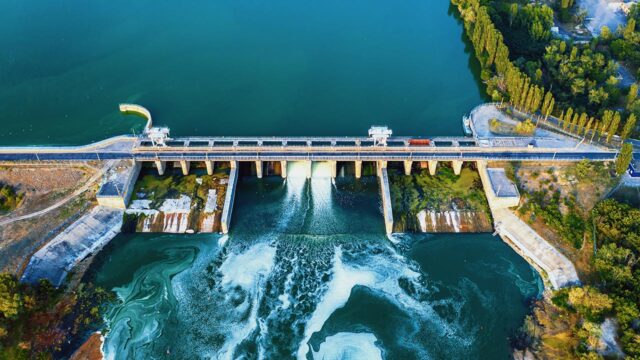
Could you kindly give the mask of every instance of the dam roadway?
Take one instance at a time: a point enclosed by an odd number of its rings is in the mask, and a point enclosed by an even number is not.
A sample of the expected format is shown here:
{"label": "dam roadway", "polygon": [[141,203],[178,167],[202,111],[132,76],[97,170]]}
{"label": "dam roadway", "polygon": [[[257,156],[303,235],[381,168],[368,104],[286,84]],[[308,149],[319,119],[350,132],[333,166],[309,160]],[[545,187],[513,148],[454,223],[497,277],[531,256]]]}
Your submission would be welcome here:
{"label": "dam roadway", "polygon": [[[484,160],[505,161],[579,161],[585,159],[596,161],[610,161],[615,160],[618,150],[589,147],[584,149],[540,147],[536,146],[537,138],[510,138],[476,139],[462,137],[432,138],[430,146],[414,146],[408,144],[408,138],[389,138],[386,146],[374,145],[370,138],[197,138],[172,139],[164,146],[151,146],[147,139],[130,136],[120,136],[84,146],[52,146],[0,147],[0,161],[96,161],[116,159],[129,159],[142,162],[161,161],[302,161],[472,161]],[[635,155],[639,156],[640,152],[636,151]]]}
{"label": "dam roadway", "polygon": [[[208,174],[212,174],[215,162],[228,162],[230,166],[230,177],[221,220],[222,232],[228,234],[240,161],[254,165],[256,177],[262,178],[265,162],[280,162],[281,176],[287,178],[287,161],[305,162],[307,179],[312,177],[312,162],[330,162],[332,178],[337,176],[338,162],[353,162],[355,166],[355,178],[362,177],[362,162],[374,162],[380,184],[386,233],[391,234],[393,229],[393,216],[390,202],[387,169],[387,162],[403,162],[405,175],[410,175],[414,162],[420,162],[422,168],[428,167],[430,174],[434,176],[439,162],[450,162],[455,174],[460,174],[464,162],[509,161],[537,161],[574,162],[586,159],[593,161],[614,161],[618,154],[618,150],[579,143],[571,145],[553,138],[529,137],[502,137],[488,138],[466,137],[435,137],[427,139],[388,136],[376,134],[376,130],[391,133],[387,128],[373,126],[369,137],[199,137],[169,138],[167,128],[150,128],[150,121],[143,136],[121,136],[82,146],[48,146],[0,147],[0,161],[58,162],[77,161],[132,160],[139,170],[141,163],[153,163],[160,175],[164,175],[168,162],[179,168],[184,175],[188,174],[192,162],[205,163]],[[119,195],[125,208],[129,195]],[[634,155],[637,159],[640,155],[637,147]]]}

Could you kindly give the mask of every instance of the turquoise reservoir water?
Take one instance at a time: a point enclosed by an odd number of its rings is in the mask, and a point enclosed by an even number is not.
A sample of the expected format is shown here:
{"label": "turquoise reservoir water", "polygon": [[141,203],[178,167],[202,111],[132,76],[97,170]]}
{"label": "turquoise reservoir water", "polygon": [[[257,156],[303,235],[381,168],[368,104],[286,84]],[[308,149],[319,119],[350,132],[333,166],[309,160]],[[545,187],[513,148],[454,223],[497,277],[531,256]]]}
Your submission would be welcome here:
{"label": "turquoise reservoir water", "polygon": [[398,235],[390,240],[384,235],[376,179],[338,178],[334,184],[329,178],[292,177],[285,180],[243,178],[239,184],[232,233],[228,236],[127,235],[117,238],[102,253],[91,274],[98,284],[115,290],[121,301],[105,316],[110,329],[104,348],[108,359],[148,359],[168,356],[179,358],[264,359],[506,359],[510,356],[508,337],[520,325],[527,310],[526,301],[540,292],[540,279],[531,267],[498,238],[490,235]]}
{"label": "turquoise reservoir water", "polygon": [[119,102],[134,102],[149,107],[158,123],[170,126],[175,135],[365,135],[371,124],[386,124],[402,135],[448,135],[461,133],[461,117],[481,101],[479,85],[472,73],[474,67],[462,41],[462,27],[449,13],[449,1],[410,0],[294,1],[222,0],[218,1],[116,0],[81,1],[26,0],[5,2],[0,15],[0,144],[79,144],[141,129],[142,123],[133,117],[122,117],[116,109]]}

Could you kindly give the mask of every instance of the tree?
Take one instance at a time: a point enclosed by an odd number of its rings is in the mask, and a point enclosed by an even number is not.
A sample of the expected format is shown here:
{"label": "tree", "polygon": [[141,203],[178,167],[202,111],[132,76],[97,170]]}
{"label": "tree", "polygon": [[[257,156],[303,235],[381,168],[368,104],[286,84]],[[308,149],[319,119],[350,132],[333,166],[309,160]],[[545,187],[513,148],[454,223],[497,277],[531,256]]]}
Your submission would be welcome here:
{"label": "tree", "polygon": [[624,143],[620,151],[616,160],[615,167],[617,175],[621,175],[625,173],[629,167],[633,157],[633,145],[628,143]]}
{"label": "tree", "polygon": [[3,272],[0,276],[0,313],[4,315],[7,318],[15,318],[20,314],[23,308],[24,302],[23,296],[20,290],[19,284],[16,278],[12,275]]}
{"label": "tree", "polygon": [[628,118],[623,129],[621,136],[622,141],[626,140],[631,133],[634,129],[636,124],[636,118],[635,114],[631,113]]}
{"label": "tree", "polygon": [[571,120],[572,122],[573,112],[574,112],[572,108],[571,107],[566,111],[565,116],[563,119],[563,130],[565,130],[569,127]]}
{"label": "tree", "polygon": [[509,12],[509,26],[511,27],[513,24],[513,22],[516,18],[518,14],[518,5],[517,3],[513,3],[510,5]]}
{"label": "tree", "polygon": [[611,31],[608,26],[605,25],[601,27],[600,34],[600,38],[605,41],[607,41],[611,39]]}
{"label": "tree", "polygon": [[619,113],[615,112],[614,116],[607,134],[607,140],[606,138],[607,143],[609,143],[612,137],[617,131],[621,118]]}
{"label": "tree", "polygon": [[632,83],[630,86],[628,95],[627,96],[627,109],[630,109],[632,106],[637,97],[638,87],[637,83]]}
{"label": "tree", "polygon": [[590,320],[597,320],[604,314],[612,309],[613,302],[607,295],[600,292],[597,289],[590,286],[586,286],[582,287],[574,287],[569,290],[568,295],[568,304],[576,310],[576,311]]}

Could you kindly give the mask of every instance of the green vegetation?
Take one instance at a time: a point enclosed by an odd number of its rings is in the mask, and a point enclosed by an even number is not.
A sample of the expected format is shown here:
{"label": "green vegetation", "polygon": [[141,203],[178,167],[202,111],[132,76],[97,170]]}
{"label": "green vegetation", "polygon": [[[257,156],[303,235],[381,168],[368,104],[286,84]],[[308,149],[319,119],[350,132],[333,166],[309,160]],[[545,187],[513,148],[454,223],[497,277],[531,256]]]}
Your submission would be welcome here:
{"label": "green vegetation", "polygon": [[[559,118],[559,125],[565,130],[593,140],[611,142],[613,135],[618,133],[623,139],[635,132],[635,120],[640,114],[640,104],[637,99],[637,86],[631,88],[627,94],[618,85],[616,64],[608,43],[632,42],[640,55],[640,37],[635,30],[635,21],[630,21],[628,26],[614,36],[605,29],[601,38],[586,45],[552,39],[550,29],[553,24],[553,9],[542,3],[526,3],[516,0],[493,0],[488,2],[477,0],[451,0],[452,4],[458,8],[466,33],[472,44],[481,67],[481,77],[487,86],[486,90],[494,101],[508,101],[515,109],[547,119],[551,114]],[[579,24],[586,15],[581,12],[573,12],[573,0],[554,1],[558,17],[564,21],[570,21],[573,14]],[[626,104],[625,110],[614,112],[622,103]],[[638,17],[638,11],[635,6],[630,17]]]}
{"label": "green vegetation", "polygon": [[525,119],[527,120],[518,123],[515,128],[515,132],[520,135],[532,135],[534,132],[536,127],[534,123],[529,119]]}
{"label": "green vegetation", "polygon": [[202,205],[206,204],[209,189],[216,187],[216,177],[219,178],[219,175],[199,175],[191,174],[186,176],[180,175],[166,175],[160,176],[153,174],[145,174],[138,179],[135,186],[133,199],[146,199],[152,201],[152,207],[159,207],[165,199],[173,198],[177,198],[182,194],[189,196],[194,200]]}
{"label": "green vegetation", "polygon": [[530,119],[526,119],[514,125],[501,121],[495,118],[492,118],[489,123],[489,128],[492,133],[502,135],[508,135],[512,136],[515,135],[530,136],[535,132],[536,126]]}
{"label": "green vegetation", "polygon": [[10,212],[14,210],[20,203],[24,197],[24,193],[18,193],[12,186],[3,184],[0,183],[0,214]]}
{"label": "green vegetation", "polygon": [[48,281],[44,280],[34,286],[20,283],[13,274],[1,273],[0,278],[0,359],[53,359],[55,353],[60,351],[71,338],[82,335],[87,331],[91,330],[101,318],[101,313],[109,301],[113,300],[113,295],[102,289],[89,284],[81,284],[72,292],[66,292],[62,290],[53,288]]}
{"label": "green vegetation", "polygon": [[[585,228],[585,222],[579,212],[574,198],[570,196],[566,198],[562,196],[560,190],[557,189],[549,191],[545,190],[532,192],[526,194],[526,202],[517,210],[522,214],[530,212],[532,215],[531,221],[535,221],[535,217],[541,217],[544,223],[555,230],[566,241],[578,249],[582,247]],[[563,206],[566,210],[560,211]]]}
{"label": "green vegetation", "polygon": [[416,214],[422,210],[445,211],[452,210],[452,206],[460,210],[471,210],[489,214],[488,204],[484,193],[479,175],[474,169],[463,167],[460,175],[455,175],[452,168],[440,165],[437,174],[432,177],[426,169],[415,171],[413,176],[405,176],[401,171],[394,169],[389,169],[391,199],[393,204],[395,222],[402,228],[414,231],[419,229],[416,219]]}
{"label": "green vegetation", "polygon": [[640,255],[640,209],[610,199],[599,202],[590,213],[589,224],[593,224],[596,252],[590,263],[596,275],[583,287],[566,288],[553,292],[550,302],[542,300],[535,305],[534,314],[516,334],[514,344],[519,350],[528,346],[544,358],[580,358],[597,359],[602,357],[596,354],[596,350],[602,349],[600,325],[605,317],[615,317],[619,326],[618,339],[625,354],[630,358],[640,357],[640,278],[640,267],[637,260]]}
{"label": "green vegetation", "polygon": [[616,160],[615,167],[617,175],[621,175],[625,173],[629,167],[630,164],[633,158],[633,148],[632,144],[627,143],[623,144],[622,148]]}

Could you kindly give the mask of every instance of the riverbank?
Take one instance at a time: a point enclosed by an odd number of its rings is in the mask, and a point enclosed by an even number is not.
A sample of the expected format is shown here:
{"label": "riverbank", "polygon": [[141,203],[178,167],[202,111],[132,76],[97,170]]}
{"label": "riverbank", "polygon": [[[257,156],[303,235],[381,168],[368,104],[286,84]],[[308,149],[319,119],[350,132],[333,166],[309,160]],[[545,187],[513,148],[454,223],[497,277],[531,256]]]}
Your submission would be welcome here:
{"label": "riverbank", "polygon": [[34,253],[94,206],[99,172],[93,165],[47,164],[13,164],[5,163],[0,168],[0,182],[14,187],[24,198],[12,212],[0,216],[0,270],[21,275],[30,257]]}

